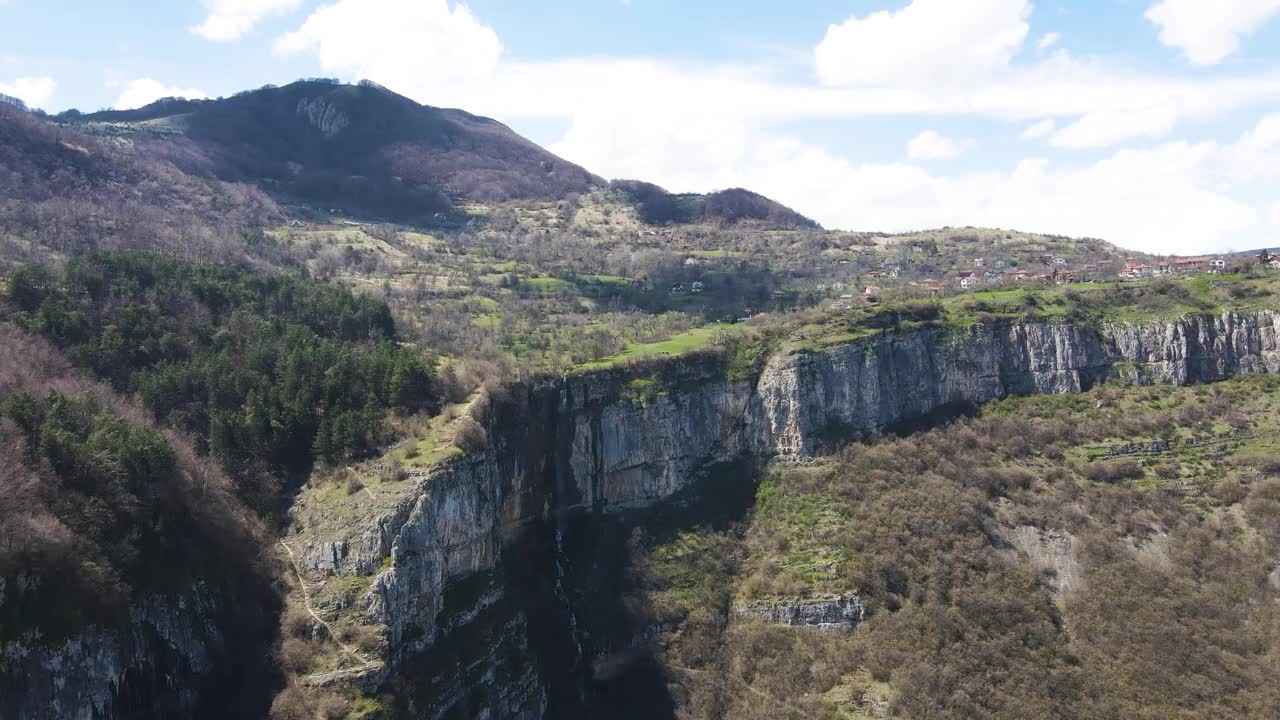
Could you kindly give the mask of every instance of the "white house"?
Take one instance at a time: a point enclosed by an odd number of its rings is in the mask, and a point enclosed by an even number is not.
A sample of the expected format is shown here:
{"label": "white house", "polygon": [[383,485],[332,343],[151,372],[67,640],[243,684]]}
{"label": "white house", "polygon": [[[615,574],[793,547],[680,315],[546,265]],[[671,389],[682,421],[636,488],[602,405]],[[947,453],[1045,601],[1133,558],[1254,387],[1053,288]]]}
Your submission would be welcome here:
{"label": "white house", "polygon": [[1227,267],[1227,262],[1224,258],[1218,257],[1211,261],[1211,267],[1213,272],[1218,273],[1226,272],[1225,271]]}
{"label": "white house", "polygon": [[981,282],[980,278],[975,274],[970,274],[970,275],[960,279],[960,284],[963,289],[970,289],[980,284]]}

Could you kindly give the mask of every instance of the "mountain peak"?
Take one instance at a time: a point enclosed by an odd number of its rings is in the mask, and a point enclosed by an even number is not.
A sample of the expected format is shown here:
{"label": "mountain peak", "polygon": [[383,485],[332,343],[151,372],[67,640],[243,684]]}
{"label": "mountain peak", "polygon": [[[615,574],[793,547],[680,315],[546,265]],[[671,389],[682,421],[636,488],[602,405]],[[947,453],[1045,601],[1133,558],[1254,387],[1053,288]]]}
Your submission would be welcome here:
{"label": "mountain peak", "polygon": [[733,188],[705,194],[674,194],[654,184],[635,180],[615,180],[611,185],[615,189],[627,194],[636,205],[641,219],[651,225],[679,224],[705,222],[723,225],[731,225],[743,222],[755,222],[772,229],[820,229],[818,223],[783,205],[760,194],[741,188]]}
{"label": "mountain peak", "polygon": [[605,183],[584,169],[554,155],[496,121],[459,110],[425,106],[369,81],[353,85],[313,78],[280,87],[269,86],[214,100],[163,99],[140,109],[62,116],[64,121],[136,135],[141,143],[169,144],[183,169],[227,180],[257,183],[285,201],[403,222],[424,221],[454,212],[455,201],[496,202],[515,200],[555,200]]}

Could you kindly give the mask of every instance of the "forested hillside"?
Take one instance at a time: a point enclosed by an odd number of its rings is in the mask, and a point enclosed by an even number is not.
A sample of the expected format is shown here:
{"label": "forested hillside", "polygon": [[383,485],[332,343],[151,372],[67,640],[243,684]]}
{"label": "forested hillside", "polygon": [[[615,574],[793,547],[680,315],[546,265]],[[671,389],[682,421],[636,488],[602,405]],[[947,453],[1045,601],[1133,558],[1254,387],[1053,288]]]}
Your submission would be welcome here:
{"label": "forested hillside", "polygon": [[173,158],[186,172],[227,181],[258,183],[284,200],[324,209],[339,208],[345,213],[400,222],[432,223],[450,220],[456,201],[556,200],[576,192],[584,192],[599,179],[520,137],[500,123],[461,111],[423,106],[372,83],[351,86],[321,79],[256,90],[220,100],[163,102],[133,111],[112,111],[72,118],[88,131],[109,134],[124,133],[152,153]]}
{"label": "forested hillside", "polygon": [[431,357],[398,345],[396,329],[386,303],[282,275],[266,275],[196,265],[145,253],[97,253],[71,259],[62,273],[29,266],[12,273],[6,290],[15,323],[58,344],[75,364],[89,370],[121,392],[136,393],[157,420],[191,434],[241,482],[241,496],[262,512],[277,511],[283,478],[309,468],[313,461],[336,462],[371,451],[384,439],[384,418],[390,411],[413,413],[438,409],[442,393]]}
{"label": "forested hillside", "polygon": [[[1195,388],[1128,387],[1280,371],[1279,278],[1266,256],[1178,264],[1095,240],[971,227],[893,234],[832,230],[745,188],[678,194],[642,181],[604,181],[483,117],[420,105],[373,84],[310,80],[209,101],[164,100],[139,110],[45,116],[0,101],[0,477],[0,717],[273,717],[279,720],[579,716],[726,718],[1060,718],[1067,720],[1274,718],[1280,691],[1280,381],[1252,376]],[[1085,393],[998,401],[1011,393]]]}
{"label": "forested hillside", "polygon": [[[5,459],[0,473],[0,642],[6,647],[0,678],[6,687],[29,686],[35,698],[48,691],[44,704],[58,695],[44,684],[72,686],[92,682],[89,667],[73,668],[77,676],[51,677],[35,658],[101,633],[132,627],[141,653],[156,652],[155,629],[140,608],[186,603],[192,622],[208,621],[221,628],[216,638],[197,632],[199,651],[215,666],[193,677],[188,658],[171,657],[167,683],[143,676],[115,679],[122,691],[136,693],[140,708],[166,708],[208,718],[216,696],[219,712],[249,716],[263,711],[277,678],[270,651],[279,599],[275,587],[278,572],[269,548],[269,532],[237,496],[235,482],[180,435],[152,421],[143,410],[116,395],[107,386],[80,378],[54,347],[0,321],[0,451]],[[17,705],[0,711],[6,717],[44,714],[47,707]],[[22,702],[21,692],[9,701]]]}
{"label": "forested hillside", "polygon": [[248,231],[282,222],[284,215],[272,199],[255,186],[204,179],[183,172],[166,155],[144,152],[132,144],[88,136],[74,129],[60,127],[11,105],[0,104],[0,268],[22,260],[43,262],[50,253],[73,254],[95,249],[153,249],[209,260],[242,256]]}
{"label": "forested hillside", "polygon": [[[631,570],[636,627],[658,627],[659,656],[685,718],[1136,718],[1271,717],[1280,703],[1280,550],[1280,381],[1265,376],[1194,388],[1097,389],[1082,395],[1007,400],[930,432],[854,443],[810,466],[776,465],[763,480],[751,515],[731,530],[696,529],[643,549]],[[853,632],[763,622],[764,608],[815,607],[849,596],[859,597],[866,617]]]}

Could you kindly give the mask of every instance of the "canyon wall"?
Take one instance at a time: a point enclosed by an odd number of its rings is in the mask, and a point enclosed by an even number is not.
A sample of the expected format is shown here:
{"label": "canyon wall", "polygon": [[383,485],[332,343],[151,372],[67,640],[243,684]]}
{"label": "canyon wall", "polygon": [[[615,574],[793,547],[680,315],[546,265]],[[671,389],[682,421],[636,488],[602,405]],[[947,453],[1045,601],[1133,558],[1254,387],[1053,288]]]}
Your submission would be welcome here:
{"label": "canyon wall", "polygon": [[[371,689],[383,686],[405,662],[439,653],[465,631],[471,617],[507,607],[485,624],[511,653],[534,659],[523,672],[511,672],[490,652],[470,652],[430,697],[413,703],[440,718],[452,712],[491,717],[539,717],[552,708],[587,702],[581,684],[549,690],[551,669],[536,662],[538,651],[514,635],[530,630],[530,604],[511,601],[513,568],[526,579],[526,592],[543,581],[542,600],[533,603],[544,616],[547,595],[561,601],[551,617],[536,617],[538,649],[556,644],[555,661],[583,672],[611,648],[599,640],[585,648],[569,577],[564,531],[568,515],[617,515],[641,510],[687,490],[701,468],[734,458],[808,455],[824,441],[880,429],[954,406],[973,405],[1013,394],[1078,392],[1108,378],[1136,384],[1209,382],[1244,373],[1280,373],[1280,312],[1259,312],[1186,317],[1175,321],[1091,326],[1060,323],[990,323],[962,330],[935,328],[885,332],[823,350],[777,354],[751,381],[730,382],[716,357],[673,358],[661,364],[568,376],[562,380],[517,388],[487,416],[491,447],[414,477],[414,489],[391,511],[328,535],[299,534],[306,571],[339,575],[376,575],[361,609],[369,625],[386,628],[385,651],[377,667],[355,682]],[[452,588],[485,577],[482,591],[459,594]],[[521,545],[539,548],[513,563],[503,556]],[[450,597],[470,597],[474,607],[450,607]]]}
{"label": "canyon wall", "polygon": [[[252,705],[253,694],[262,698],[255,706],[263,707],[270,685],[251,688],[237,675],[242,668],[250,673],[265,666],[266,657],[238,657],[248,650],[234,627],[228,627],[227,601],[202,586],[180,596],[151,594],[137,601],[129,611],[127,621],[116,627],[90,626],[73,635],[58,639],[30,635],[0,644],[0,661],[5,680],[0,689],[0,719],[53,720],[90,720],[113,717],[200,718],[224,717]],[[270,614],[264,609],[250,613],[264,619]],[[231,701],[223,694],[234,689]],[[5,595],[0,585],[0,602]]]}

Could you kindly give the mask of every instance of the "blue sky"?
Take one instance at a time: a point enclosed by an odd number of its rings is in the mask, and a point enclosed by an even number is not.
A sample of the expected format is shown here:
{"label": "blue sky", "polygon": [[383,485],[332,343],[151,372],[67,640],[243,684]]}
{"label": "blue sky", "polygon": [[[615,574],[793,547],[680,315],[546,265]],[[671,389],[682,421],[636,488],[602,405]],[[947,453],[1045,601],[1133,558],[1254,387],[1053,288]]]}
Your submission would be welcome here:
{"label": "blue sky", "polygon": [[606,177],[640,177],[679,191],[704,191],[740,185],[768,194],[835,228],[894,231],[971,224],[1101,237],[1135,249],[1190,253],[1280,244],[1280,0],[813,0],[801,3],[733,3],[702,0],[474,0],[464,5],[446,0],[179,0],[108,3],[62,0],[0,0],[0,90],[50,110],[134,106],[168,94],[214,97],[305,76],[374,79],[425,104],[458,107],[500,119],[534,140]]}

